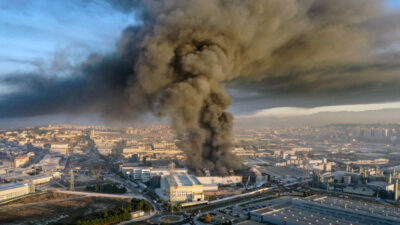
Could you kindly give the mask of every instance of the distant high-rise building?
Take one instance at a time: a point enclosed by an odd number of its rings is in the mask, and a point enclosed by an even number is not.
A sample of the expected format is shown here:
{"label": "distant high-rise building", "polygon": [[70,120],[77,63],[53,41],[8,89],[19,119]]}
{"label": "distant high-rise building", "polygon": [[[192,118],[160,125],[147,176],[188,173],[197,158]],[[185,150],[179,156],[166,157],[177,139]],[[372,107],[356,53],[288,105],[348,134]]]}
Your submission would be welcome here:
{"label": "distant high-rise building", "polygon": [[384,131],[384,135],[385,137],[389,137],[390,133],[390,130],[389,129],[385,129]]}

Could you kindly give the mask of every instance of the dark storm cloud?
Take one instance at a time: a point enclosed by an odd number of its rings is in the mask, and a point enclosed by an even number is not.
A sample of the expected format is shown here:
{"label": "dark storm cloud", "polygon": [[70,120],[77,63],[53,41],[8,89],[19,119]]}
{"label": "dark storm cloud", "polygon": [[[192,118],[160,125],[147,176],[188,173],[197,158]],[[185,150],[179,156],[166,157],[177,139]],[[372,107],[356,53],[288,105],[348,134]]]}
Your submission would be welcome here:
{"label": "dark storm cloud", "polygon": [[[227,110],[233,102],[225,90],[224,83],[237,88],[258,90],[256,96],[275,95],[295,95],[300,101],[315,96],[334,95],[339,91],[347,94],[355,90],[363,91],[372,87],[385,92],[386,88],[399,84],[397,62],[383,63],[376,60],[377,46],[391,48],[391,35],[395,35],[396,28],[389,25],[375,29],[374,23],[384,23],[383,1],[369,0],[267,0],[169,0],[165,1],[145,0],[141,2],[140,26],[127,28],[116,47],[116,53],[110,56],[89,58],[84,64],[73,69],[74,76],[63,79],[47,79],[37,82],[27,78],[5,79],[6,82],[26,87],[19,92],[4,96],[0,104],[0,116],[6,117],[68,112],[72,113],[99,112],[106,118],[117,119],[132,118],[150,109],[156,115],[169,118],[176,132],[185,140],[183,147],[187,153],[189,165],[197,169],[207,168],[220,174],[226,174],[229,170],[240,167],[240,161],[230,152],[233,117]],[[130,10],[138,4],[124,6],[124,1],[116,1],[117,6]]]}
{"label": "dark storm cloud", "polygon": [[237,104],[232,109],[237,113],[246,113],[257,110],[269,108],[286,106],[301,107],[312,107],[333,105],[362,104],[381,102],[399,101],[400,91],[400,63],[400,58],[398,54],[381,55],[381,56],[372,63],[363,63],[335,66],[328,66],[321,68],[302,70],[300,69],[278,74],[271,72],[269,76],[255,82],[250,80],[239,79],[230,83],[228,87],[231,89],[237,90],[241,93],[251,92],[254,95],[249,97],[243,94],[240,96],[234,93],[232,96]]}

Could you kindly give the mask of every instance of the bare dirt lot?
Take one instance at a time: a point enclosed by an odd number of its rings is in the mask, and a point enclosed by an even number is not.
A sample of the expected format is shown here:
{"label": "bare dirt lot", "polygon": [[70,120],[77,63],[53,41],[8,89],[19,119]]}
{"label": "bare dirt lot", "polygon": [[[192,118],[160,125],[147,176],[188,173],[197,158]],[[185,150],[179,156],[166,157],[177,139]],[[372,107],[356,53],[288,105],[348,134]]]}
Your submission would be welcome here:
{"label": "bare dirt lot", "polygon": [[100,212],[105,209],[111,209],[116,207],[127,206],[130,204],[127,200],[121,200],[106,198],[89,197],[63,194],[59,193],[46,193],[21,199],[5,205],[0,206],[0,224],[46,224],[50,225],[63,224],[75,224],[79,219],[88,218],[87,216],[95,212]]}

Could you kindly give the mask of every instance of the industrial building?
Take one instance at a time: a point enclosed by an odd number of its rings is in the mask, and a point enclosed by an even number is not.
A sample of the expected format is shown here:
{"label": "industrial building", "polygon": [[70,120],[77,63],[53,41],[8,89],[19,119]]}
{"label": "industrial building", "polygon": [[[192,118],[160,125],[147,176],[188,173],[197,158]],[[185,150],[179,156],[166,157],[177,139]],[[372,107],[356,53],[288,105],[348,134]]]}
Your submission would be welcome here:
{"label": "industrial building", "polygon": [[301,224],[319,224],[323,225],[328,224],[351,224],[355,225],[362,224],[382,224],[389,225],[400,224],[400,209],[385,206],[376,204],[352,200],[325,196],[312,196],[314,197],[299,199],[301,198],[294,198],[289,206],[284,206],[280,208],[274,208],[270,207],[257,210],[251,212],[251,219],[258,222],[276,224],[284,224],[288,225]]}
{"label": "industrial building", "polygon": [[395,191],[394,190],[394,188],[395,184],[391,184],[386,182],[380,181],[374,181],[370,182],[366,185],[375,190]]}
{"label": "industrial building", "polygon": [[198,180],[204,185],[212,184],[221,185],[239,184],[242,183],[242,176],[206,176],[204,177],[197,177]]}
{"label": "industrial building", "polygon": [[18,197],[31,193],[33,193],[34,189],[32,185],[27,184],[15,183],[10,183],[6,184],[0,184],[0,201],[4,201],[10,199]]}
{"label": "industrial building", "polygon": [[46,154],[40,162],[36,164],[37,167],[41,167],[43,171],[44,170],[47,170],[51,168],[53,168],[53,170],[59,169],[61,168],[60,163],[62,159],[62,157],[50,155],[51,154]]}
{"label": "industrial building", "polygon": [[46,172],[47,173],[40,173],[42,174],[32,176],[27,174],[13,173],[3,174],[0,176],[0,180],[10,182],[19,180],[22,183],[37,185],[39,185],[44,184],[49,182],[54,178],[59,178],[60,176],[60,172],[54,172],[50,173]]}
{"label": "industrial building", "polygon": [[151,168],[145,167],[134,167],[123,171],[125,175],[134,180],[144,182],[148,182],[151,178],[150,174],[151,170]]}
{"label": "industrial building", "polygon": [[359,186],[347,186],[343,188],[343,192],[346,193],[359,195],[368,196],[374,196],[375,192],[373,189],[367,187]]}
{"label": "industrial building", "polygon": [[204,201],[204,192],[203,186],[198,179],[194,176],[190,175],[186,173],[174,173],[164,177],[161,181],[161,189],[158,193],[162,199],[173,202],[183,202]]}
{"label": "industrial building", "polygon": [[[127,164],[125,165],[121,165],[120,167],[120,171],[126,176],[134,180],[142,182],[148,182],[152,177],[157,176],[165,176],[170,174],[170,169],[168,168],[158,168],[141,166],[131,165]],[[188,173],[187,169],[181,168],[174,168],[175,173]]]}
{"label": "industrial building", "polygon": [[45,184],[51,181],[54,177],[58,177],[60,176],[58,172],[57,172],[53,174],[51,173],[41,174],[33,176],[27,177],[26,178],[24,181],[24,183],[32,184],[34,185],[38,185]]}

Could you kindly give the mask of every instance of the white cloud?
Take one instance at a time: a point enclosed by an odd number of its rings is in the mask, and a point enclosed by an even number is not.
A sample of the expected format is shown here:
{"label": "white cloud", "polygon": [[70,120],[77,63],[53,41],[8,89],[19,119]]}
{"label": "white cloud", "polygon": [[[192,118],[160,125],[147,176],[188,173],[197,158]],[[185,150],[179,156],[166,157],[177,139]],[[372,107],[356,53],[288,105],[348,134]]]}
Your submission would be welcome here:
{"label": "white cloud", "polygon": [[247,115],[237,116],[239,118],[249,118],[272,117],[280,117],[278,118],[287,117],[310,115],[325,112],[358,112],[375,110],[392,109],[400,109],[400,102],[391,102],[389,103],[366,104],[344,105],[329,106],[310,108],[284,107],[280,107],[276,108],[260,110],[252,114]]}

